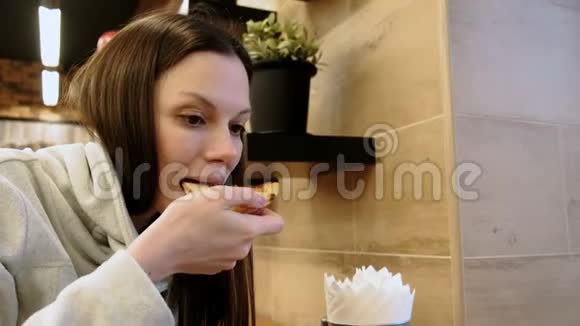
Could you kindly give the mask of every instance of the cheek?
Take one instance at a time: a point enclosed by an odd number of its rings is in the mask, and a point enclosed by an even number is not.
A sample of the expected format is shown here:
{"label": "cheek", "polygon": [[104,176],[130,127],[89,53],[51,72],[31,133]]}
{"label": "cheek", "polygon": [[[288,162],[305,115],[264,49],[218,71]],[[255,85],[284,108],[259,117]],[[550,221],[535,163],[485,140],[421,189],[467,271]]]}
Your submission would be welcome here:
{"label": "cheek", "polygon": [[195,137],[190,130],[169,121],[165,123],[161,123],[158,132],[158,147],[159,163],[161,167],[171,163],[181,163],[187,165],[198,155],[198,147],[199,142],[193,140],[197,138]]}

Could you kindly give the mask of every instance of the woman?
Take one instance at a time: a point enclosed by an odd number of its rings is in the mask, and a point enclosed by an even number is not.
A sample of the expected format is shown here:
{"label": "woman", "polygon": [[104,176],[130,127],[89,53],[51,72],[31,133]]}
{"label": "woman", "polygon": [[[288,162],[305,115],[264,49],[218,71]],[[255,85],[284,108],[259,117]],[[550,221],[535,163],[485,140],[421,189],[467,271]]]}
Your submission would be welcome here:
{"label": "woman", "polygon": [[[157,13],[133,22],[123,29],[75,74],[68,96],[69,104],[81,111],[83,121],[99,140],[94,143],[57,146],[36,151],[0,150],[0,325],[174,325],[246,325],[254,323],[251,243],[256,237],[280,232],[283,226],[282,217],[264,207],[265,201],[250,188],[226,186],[241,157],[243,125],[249,120],[250,59],[240,43],[216,25],[195,15],[185,16],[169,13]],[[185,178],[212,185],[210,196],[184,194],[178,185]],[[260,215],[239,214],[227,208],[240,204],[261,208]]]}

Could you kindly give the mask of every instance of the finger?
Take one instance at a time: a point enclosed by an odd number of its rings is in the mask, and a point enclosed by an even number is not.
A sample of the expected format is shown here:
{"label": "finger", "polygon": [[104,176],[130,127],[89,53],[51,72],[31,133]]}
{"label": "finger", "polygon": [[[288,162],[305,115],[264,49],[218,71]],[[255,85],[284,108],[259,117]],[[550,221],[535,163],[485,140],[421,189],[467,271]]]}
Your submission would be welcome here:
{"label": "finger", "polygon": [[263,208],[263,215],[259,215],[245,214],[245,222],[249,224],[251,229],[254,231],[254,237],[265,235],[270,235],[279,233],[283,230],[284,226],[284,222],[283,217],[271,210],[267,208]]}
{"label": "finger", "polygon": [[248,240],[237,248],[236,249],[233,254],[235,255],[231,256],[232,260],[241,260],[246,259],[251,249],[252,245],[252,244],[251,240]]}
{"label": "finger", "polygon": [[221,193],[209,187],[201,188],[199,189],[201,190],[188,193],[179,198],[174,201],[176,203],[182,203],[189,204],[193,202],[196,202],[202,199],[209,200],[216,200],[221,198]]}
{"label": "finger", "polygon": [[221,266],[217,264],[213,264],[212,266],[207,266],[201,267],[196,265],[194,266],[187,266],[183,268],[183,269],[179,271],[180,273],[191,274],[213,275],[215,275],[221,272],[222,270]]}
{"label": "finger", "polygon": [[222,263],[218,264],[219,268],[223,271],[231,270],[234,269],[237,263],[237,261],[235,260],[231,261],[226,261]]}
{"label": "finger", "polygon": [[227,195],[227,191],[231,192],[231,190],[225,190],[226,186],[215,186],[211,187],[207,186],[200,186],[194,191],[190,192],[179,198],[174,202],[189,203],[194,203],[200,200],[211,201],[215,201],[222,200],[225,195]]}
{"label": "finger", "polygon": [[223,202],[226,208],[229,209],[239,206],[242,206],[254,208],[261,208],[265,206],[267,202],[267,200],[256,192],[254,189],[247,187],[238,187],[220,186],[216,189],[221,192]]}

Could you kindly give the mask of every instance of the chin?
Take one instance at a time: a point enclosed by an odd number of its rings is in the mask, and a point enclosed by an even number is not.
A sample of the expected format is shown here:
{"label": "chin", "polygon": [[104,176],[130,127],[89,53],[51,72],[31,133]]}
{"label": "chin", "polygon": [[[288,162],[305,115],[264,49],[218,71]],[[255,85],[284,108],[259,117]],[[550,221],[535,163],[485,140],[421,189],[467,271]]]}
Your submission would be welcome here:
{"label": "chin", "polygon": [[163,213],[167,208],[175,199],[164,196],[159,196],[154,200],[153,209],[154,211],[159,213]]}

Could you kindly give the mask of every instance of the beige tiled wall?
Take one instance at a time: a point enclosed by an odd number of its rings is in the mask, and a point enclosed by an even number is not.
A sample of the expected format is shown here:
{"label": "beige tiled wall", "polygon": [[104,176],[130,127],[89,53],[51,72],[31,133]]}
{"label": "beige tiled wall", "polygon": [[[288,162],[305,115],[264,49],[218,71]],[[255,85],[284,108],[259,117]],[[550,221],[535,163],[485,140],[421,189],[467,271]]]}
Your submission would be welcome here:
{"label": "beige tiled wall", "polygon": [[577,71],[580,67],[579,23],[580,3],[576,0],[479,0],[450,0],[450,38],[453,78],[454,110],[458,113],[484,115],[559,123],[580,123],[580,116],[578,112],[580,76]]}
{"label": "beige tiled wall", "polygon": [[392,270],[402,273],[405,281],[417,288],[416,306],[420,308],[414,316],[413,325],[424,325],[445,326],[452,325],[451,278],[449,258],[443,257],[436,258],[408,257],[401,255],[390,255],[332,252],[280,248],[257,248],[254,254],[257,266],[256,276],[257,290],[257,305],[260,311],[260,325],[320,325],[319,321],[325,311],[324,291],[320,289],[323,273],[331,273],[338,277],[350,276],[355,267],[363,265],[387,266]]}
{"label": "beige tiled wall", "polygon": [[554,256],[519,257],[501,257],[485,259],[476,259],[466,258],[465,262],[466,320],[466,325],[473,326],[504,325],[557,325],[574,326],[579,324],[578,303],[580,299],[580,255],[556,255]]}
{"label": "beige tiled wall", "polygon": [[467,326],[492,325],[580,325],[580,317],[577,308],[580,303],[580,266],[577,255],[580,245],[580,43],[580,0],[449,0],[450,49],[457,162],[469,161],[479,165],[484,173],[473,187],[479,191],[479,199],[475,201],[461,201],[459,209],[463,240],[466,320]]}
{"label": "beige tiled wall", "polygon": [[561,129],[563,155],[563,159],[565,163],[565,177],[566,185],[565,192],[566,198],[565,202],[568,215],[568,226],[570,241],[570,251],[576,253],[580,253],[580,126],[566,126]]}
{"label": "beige tiled wall", "polygon": [[[376,199],[378,192],[372,187],[356,203],[356,220],[357,250],[363,252],[389,253],[446,256],[450,256],[450,241],[448,215],[449,196],[447,180],[444,159],[444,122],[442,117],[427,121],[413,127],[398,130],[399,150],[394,154],[386,157],[374,168],[383,170],[384,197]],[[403,179],[397,177],[397,170],[401,171],[405,164],[433,168],[435,177],[442,176],[439,183],[426,174],[421,178],[423,184],[416,188],[409,174]],[[375,183],[377,173],[373,172],[363,179],[372,185]],[[423,198],[417,200],[414,196],[414,189],[419,189]],[[397,196],[397,189],[401,189],[402,197]],[[398,188],[398,184],[403,186]]]}
{"label": "beige tiled wall", "polygon": [[[305,23],[313,33],[321,37],[323,55],[322,64],[312,83],[310,112],[308,129],[312,134],[361,136],[374,125],[384,122],[397,130],[389,138],[399,145],[379,159],[376,165],[364,167],[364,171],[347,174],[346,183],[348,189],[354,190],[358,181],[367,185],[358,197],[346,199],[337,188],[338,172],[328,172],[318,176],[317,191],[310,200],[299,200],[296,194],[309,185],[308,172],[312,165],[294,164],[288,167],[293,177],[282,180],[282,188],[289,187],[292,198],[278,199],[275,207],[286,219],[286,228],[282,234],[260,240],[255,247],[256,298],[260,325],[318,325],[325,312],[323,274],[327,272],[342,277],[351,275],[357,266],[372,264],[377,267],[385,266],[395,272],[401,272],[405,282],[417,289],[412,326],[463,325],[462,291],[456,204],[449,182],[453,164],[452,119],[450,108],[447,59],[446,3],[442,0],[325,0],[308,1],[284,0],[279,11],[281,19],[293,18]],[[405,166],[417,169],[425,168],[428,173],[415,177],[421,198],[415,199],[413,179],[408,173],[399,184],[397,175]],[[403,185],[398,192],[397,184]]]}
{"label": "beige tiled wall", "polygon": [[479,193],[479,199],[474,201],[462,201],[460,206],[463,232],[463,250],[465,257],[507,255],[544,254],[562,253],[568,250],[562,166],[560,156],[558,127],[550,125],[470,117],[456,117],[457,157],[459,161],[473,161],[482,168],[483,174],[475,185]]}

